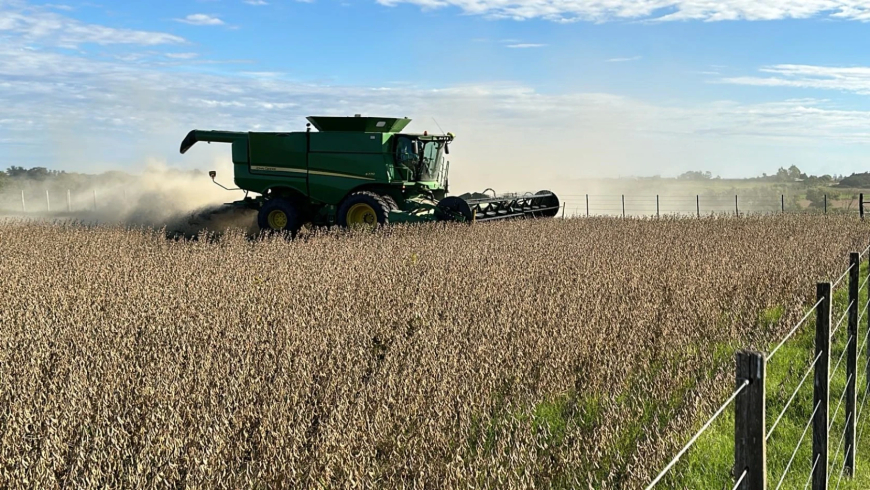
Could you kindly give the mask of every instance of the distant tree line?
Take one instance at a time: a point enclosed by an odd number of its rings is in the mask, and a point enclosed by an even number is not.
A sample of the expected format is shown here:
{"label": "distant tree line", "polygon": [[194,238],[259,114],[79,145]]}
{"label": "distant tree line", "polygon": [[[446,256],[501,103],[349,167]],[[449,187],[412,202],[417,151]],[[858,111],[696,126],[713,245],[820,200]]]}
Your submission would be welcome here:
{"label": "distant tree line", "polygon": [[[787,168],[781,166],[775,174],[769,175],[764,173],[759,177],[744,179],[776,183],[803,183],[808,186],[831,185],[838,185],[839,187],[870,188],[870,172],[866,173],[854,174],[848,177],[840,175],[809,175],[799,169],[795,164]],[[685,180],[704,181],[721,179],[719,175],[714,176],[710,171],[688,171],[679,175],[676,179]]]}

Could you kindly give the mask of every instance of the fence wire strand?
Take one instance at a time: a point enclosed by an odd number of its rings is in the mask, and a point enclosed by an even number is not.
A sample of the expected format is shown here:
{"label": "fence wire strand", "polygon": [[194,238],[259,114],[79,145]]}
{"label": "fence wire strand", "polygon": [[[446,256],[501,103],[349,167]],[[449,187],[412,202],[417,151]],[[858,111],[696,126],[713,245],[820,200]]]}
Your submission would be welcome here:
{"label": "fence wire strand", "polygon": [[856,419],[856,423],[861,422],[861,427],[857,435],[856,440],[856,445],[859,440],[860,442],[860,437],[863,431],[863,427],[866,421],[860,422],[864,407],[867,399],[867,395],[870,389],[865,388],[861,403],[858,410],[858,415]]}
{"label": "fence wire strand", "polygon": [[[845,395],[848,390],[844,388],[839,400],[836,408],[833,413],[832,411],[831,420],[828,426],[829,432],[834,423],[840,407],[844,399]],[[846,382],[847,387],[851,381],[854,375],[850,375]]]}
{"label": "fence wire strand", "polygon": [[[869,391],[870,393],[870,378],[864,381],[866,385],[865,388],[862,403],[862,409]],[[864,368],[864,372],[867,373],[870,368],[870,353],[868,353],[868,358]],[[861,412],[861,410],[859,407],[859,416]]]}
{"label": "fence wire strand", "polygon": [[735,484],[732,488],[732,490],[736,490],[740,485],[745,477],[747,476],[748,472],[748,470],[744,470],[740,477],[738,479]]}
{"label": "fence wire strand", "polygon": [[811,481],[817,466],[821,454],[818,454],[816,457],[808,478],[804,487],[804,490],[807,490]]}
{"label": "fence wire strand", "polygon": [[792,329],[781,341],[768,355],[764,361],[769,361],[773,356],[784,344],[788,339],[792,337],[795,333],[818,307],[825,298],[820,298],[817,302]]}
{"label": "fence wire strand", "polygon": [[645,490],[651,490],[677,462],[682,456],[713,423],[736,398],[749,384],[749,380],[745,380],[721,406],[681,450],[646,488]]}
{"label": "fence wire strand", "polygon": [[[859,441],[863,432],[863,428],[866,423],[866,419],[864,422],[860,422],[860,415],[863,413],[863,409],[865,405],[868,395],[870,392],[870,380],[867,380],[864,392],[862,399],[861,406],[858,412],[858,419],[856,419],[856,423],[858,422],[862,423],[860,429],[856,438],[856,441]],[[868,359],[864,369],[865,373],[869,367],[870,369],[870,355],[868,355]]]}
{"label": "fence wire strand", "polygon": [[850,335],[849,341],[846,344],[837,362],[834,367],[830,372],[829,377],[829,381],[831,380],[834,374],[835,374],[848,350],[848,347],[851,343],[854,337]]}
{"label": "fence wire strand", "polygon": [[833,337],[842,325],[855,301],[851,301],[837,322],[834,330],[830,333],[830,338],[834,338]]}
{"label": "fence wire strand", "polygon": [[771,428],[767,433],[764,440],[768,440],[777,426],[780,422],[793,401],[797,394],[809,375],[811,373],[824,352],[819,352],[812,364],[809,367],[800,382]]}
{"label": "fence wire strand", "polygon": [[[842,433],[836,449],[834,453],[834,459],[837,459],[836,458],[839,453],[840,448],[845,438],[846,430],[850,421],[852,417],[850,413],[846,420],[844,429]],[[845,459],[845,452],[844,454],[844,461]],[[830,426],[829,429],[830,431]]]}
{"label": "fence wire strand", "polygon": [[[868,306],[870,306],[870,300],[868,300],[865,304],[863,309],[862,310],[859,314],[858,320],[859,324],[861,320],[866,312],[867,312]],[[868,278],[870,278],[870,274],[868,274]],[[863,289],[863,285],[860,289],[858,290]]]}
{"label": "fence wire strand", "polygon": [[[843,476],[846,465],[846,458],[844,453],[844,460],[841,469],[836,488],[835,490],[838,490]],[[850,451],[852,446],[850,445],[846,450],[846,455]]]}
{"label": "fence wire strand", "polygon": [[868,246],[868,247],[864,249],[865,250],[861,252],[860,256],[863,257],[869,250],[870,252],[870,246]]}
{"label": "fence wire strand", "polygon": [[784,481],[800,447],[808,431],[811,426],[817,412],[821,404],[821,400],[819,400],[803,431],[802,435],[797,443],[789,461],[775,489],[778,490],[781,486]]}
{"label": "fence wire strand", "polygon": [[836,288],[839,283],[846,277],[851,270],[853,266],[851,263],[850,265],[846,270],[831,286],[832,290]]}

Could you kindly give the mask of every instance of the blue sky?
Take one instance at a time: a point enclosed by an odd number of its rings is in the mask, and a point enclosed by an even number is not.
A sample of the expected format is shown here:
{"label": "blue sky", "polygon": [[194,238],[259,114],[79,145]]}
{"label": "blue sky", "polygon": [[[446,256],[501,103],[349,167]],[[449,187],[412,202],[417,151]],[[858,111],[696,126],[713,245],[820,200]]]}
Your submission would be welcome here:
{"label": "blue sky", "polygon": [[188,129],[301,130],[306,114],[357,114],[413,116],[415,129],[436,130],[434,121],[459,135],[452,168],[464,186],[599,176],[674,174],[695,168],[729,176],[759,175],[793,163],[812,173],[847,173],[867,170],[870,129],[869,7],[864,0],[387,0],[375,1],[195,0],[105,3],[69,1],[61,4],[19,0],[0,0],[0,157],[9,164],[38,165],[69,170],[137,169],[149,161],[199,169],[228,159],[228,149],[215,145],[194,155],[178,156],[177,145]]}

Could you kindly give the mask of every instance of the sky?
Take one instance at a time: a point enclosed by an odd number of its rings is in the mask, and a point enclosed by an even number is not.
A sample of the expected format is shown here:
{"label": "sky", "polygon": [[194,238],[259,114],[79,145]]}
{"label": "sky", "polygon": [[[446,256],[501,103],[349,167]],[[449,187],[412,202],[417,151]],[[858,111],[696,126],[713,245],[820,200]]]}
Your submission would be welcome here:
{"label": "sky", "polygon": [[0,0],[0,165],[42,166],[69,171],[137,170],[156,160],[181,169],[228,168],[229,146],[203,145],[182,156],[177,148],[188,130],[284,131],[304,130],[306,115],[408,116],[414,119],[409,131],[452,131],[458,136],[451,150],[451,181],[463,189],[555,182],[589,177],[674,176],[689,170],[708,170],[723,177],[755,176],[794,164],[809,173],[847,174],[869,170],[870,130],[870,5],[864,0],[193,0],[132,2]]}

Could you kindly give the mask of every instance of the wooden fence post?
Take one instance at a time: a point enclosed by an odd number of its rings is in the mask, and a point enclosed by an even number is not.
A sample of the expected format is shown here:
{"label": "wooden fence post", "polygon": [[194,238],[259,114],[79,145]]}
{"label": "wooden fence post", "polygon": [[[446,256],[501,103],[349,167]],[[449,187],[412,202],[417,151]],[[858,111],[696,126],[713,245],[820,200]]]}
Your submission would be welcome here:
{"label": "wooden fence post", "polygon": [[738,389],[748,381],[748,385],[739,393],[735,401],[735,477],[739,479],[746,472],[745,476],[737,488],[741,490],[765,490],[767,482],[766,457],[765,376],[766,372],[765,357],[762,353],[751,351],[739,351],[736,355],[736,385]]}
{"label": "wooden fence post", "polygon": [[828,417],[829,403],[830,331],[831,282],[817,283],[816,335],[815,340],[816,357],[821,356],[816,363],[814,371],[814,387],[813,408],[815,412],[813,423],[813,444],[812,461],[819,460],[812,476],[812,490],[827,490],[828,484]]}
{"label": "wooden fence post", "polygon": [[846,410],[845,444],[846,450],[844,464],[846,468],[846,474],[850,477],[854,476],[855,457],[856,449],[855,445],[856,413],[857,350],[858,334],[858,317],[860,254],[854,251],[850,256],[849,285],[848,336],[848,342],[846,358],[846,377],[847,381],[845,398]]}

